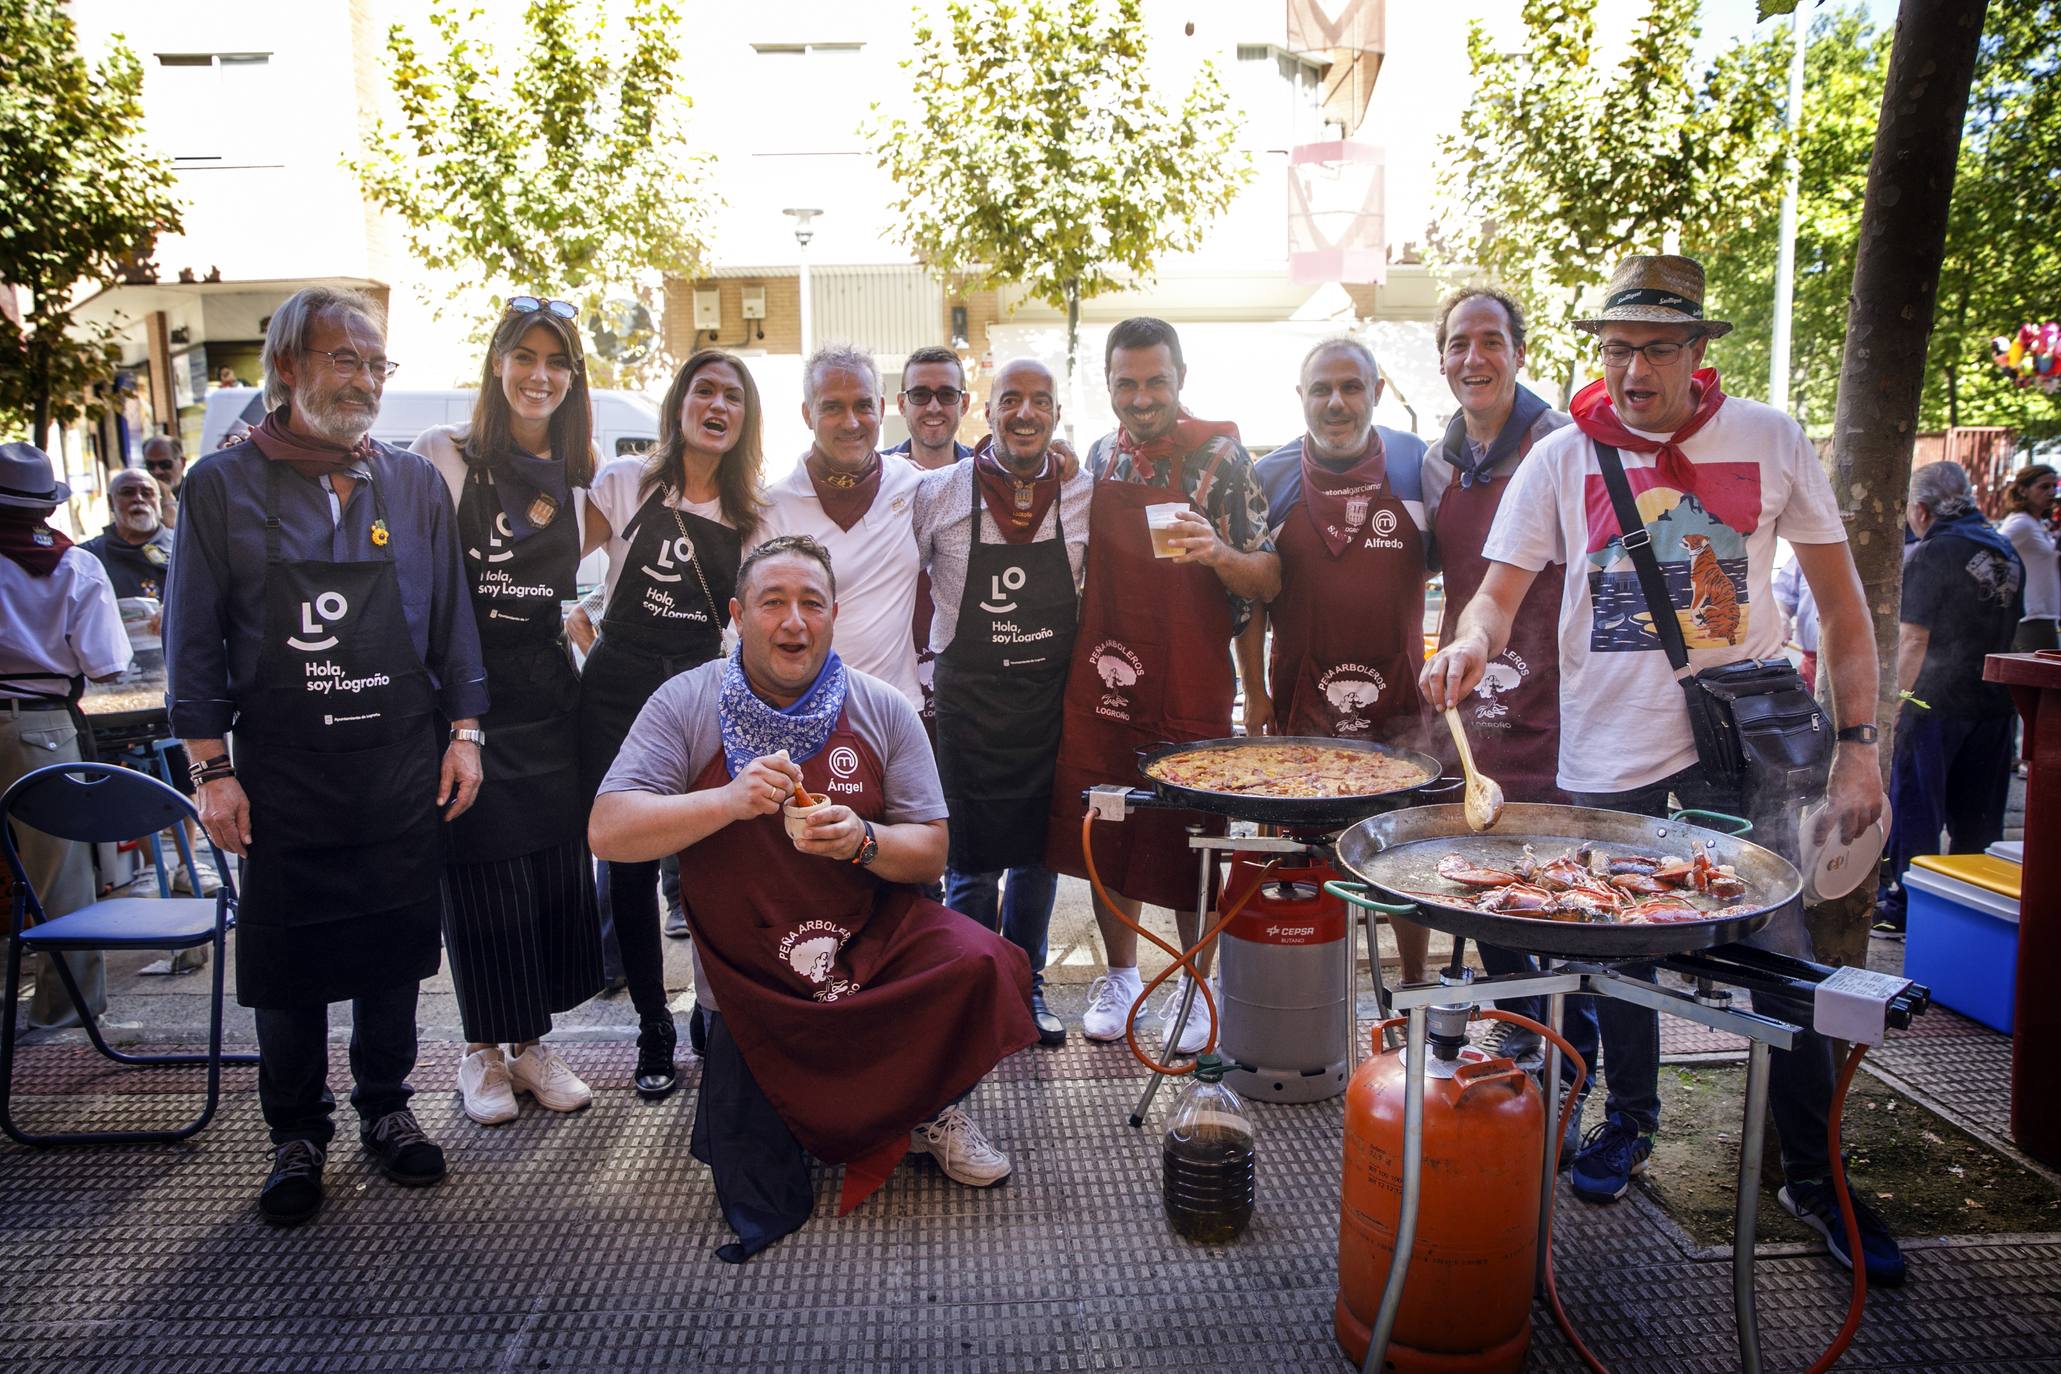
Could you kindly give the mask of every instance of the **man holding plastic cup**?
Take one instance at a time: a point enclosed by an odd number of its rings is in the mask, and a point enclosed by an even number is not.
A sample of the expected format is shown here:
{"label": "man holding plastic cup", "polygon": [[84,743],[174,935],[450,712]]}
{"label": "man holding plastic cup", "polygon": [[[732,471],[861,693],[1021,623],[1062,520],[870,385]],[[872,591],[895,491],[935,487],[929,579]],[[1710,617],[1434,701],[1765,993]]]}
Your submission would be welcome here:
{"label": "man holding plastic cup", "polygon": [[[1095,480],[1078,628],[1067,683],[1047,845],[1047,868],[1084,878],[1081,793],[1090,786],[1137,781],[1136,750],[1157,743],[1228,737],[1235,693],[1231,649],[1257,603],[1271,599],[1281,588],[1281,564],[1269,541],[1266,503],[1234,424],[1196,420],[1179,405],[1186,372],[1176,331],[1163,320],[1137,316],[1113,327],[1105,347],[1105,375],[1120,428],[1091,445],[1087,465]],[[1224,823],[1193,812],[1154,809],[1094,830],[1096,868],[1132,920],[1143,903],[1172,908],[1184,947],[1200,935],[1190,825],[1221,835]],[[1121,1040],[1141,991],[1135,932],[1097,898],[1096,917],[1110,972],[1093,988],[1082,1028],[1089,1040]],[[1200,1049],[1210,1030],[1198,998],[1178,1038],[1183,1053]],[[1240,666],[1249,691],[1265,690],[1256,650]],[[1176,986],[1161,1013],[1170,1034],[1184,989]]]}

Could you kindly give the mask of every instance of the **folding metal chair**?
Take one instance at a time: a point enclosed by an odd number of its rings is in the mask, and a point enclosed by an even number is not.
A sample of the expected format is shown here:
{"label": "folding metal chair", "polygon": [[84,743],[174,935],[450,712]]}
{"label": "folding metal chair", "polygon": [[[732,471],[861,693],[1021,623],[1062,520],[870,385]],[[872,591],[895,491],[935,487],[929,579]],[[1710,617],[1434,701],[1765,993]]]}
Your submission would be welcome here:
{"label": "folding metal chair", "polygon": [[[15,885],[8,939],[4,1013],[0,1018],[0,1131],[26,1145],[175,1141],[195,1134],[210,1121],[218,1105],[221,1065],[257,1063],[255,1053],[222,1053],[225,935],[234,922],[235,887],[219,850],[210,844],[223,887],[211,898],[113,897],[55,918],[47,918],[17,852],[12,826],[16,822],[55,837],[78,843],[121,843],[152,835],[196,815],[192,804],[172,788],[139,772],[109,764],[72,762],[51,765],[26,774],[0,795],[0,848]],[[213,945],[209,1046],[205,1053],[130,1054],[114,1049],[106,1041],[65,960],[52,961],[93,1045],[104,1056],[125,1064],[207,1066],[206,1102],[199,1116],[181,1128],[156,1130],[32,1133],[17,1127],[12,1114],[15,1026],[23,954],[142,949],[175,951],[204,944]]]}

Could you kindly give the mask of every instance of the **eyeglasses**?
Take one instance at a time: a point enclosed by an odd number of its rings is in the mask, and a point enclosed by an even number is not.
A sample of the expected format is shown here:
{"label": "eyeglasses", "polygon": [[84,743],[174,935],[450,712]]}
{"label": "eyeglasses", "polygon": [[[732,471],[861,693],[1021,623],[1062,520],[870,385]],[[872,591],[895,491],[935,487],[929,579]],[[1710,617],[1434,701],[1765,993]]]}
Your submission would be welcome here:
{"label": "eyeglasses", "polygon": [[521,314],[545,311],[568,321],[577,317],[577,307],[571,303],[563,300],[543,298],[529,295],[519,295],[510,297],[506,305],[506,313]]}
{"label": "eyeglasses", "polygon": [[1634,354],[1642,354],[1649,363],[1655,366],[1665,366],[1675,360],[1689,344],[1670,340],[1655,340],[1642,345],[1632,345],[1619,342],[1602,343],[1598,350],[1605,366],[1615,369],[1623,368],[1629,365]]}
{"label": "eyeglasses", "polygon": [[323,356],[329,359],[338,379],[349,380],[361,370],[378,379],[390,378],[398,369],[400,364],[384,358],[363,359],[349,350],[337,351],[306,349],[305,353],[311,356]]}
{"label": "eyeglasses", "polygon": [[906,400],[919,409],[929,406],[934,400],[949,409],[959,404],[966,393],[956,388],[950,387],[935,388],[920,386],[905,390],[901,394]]}

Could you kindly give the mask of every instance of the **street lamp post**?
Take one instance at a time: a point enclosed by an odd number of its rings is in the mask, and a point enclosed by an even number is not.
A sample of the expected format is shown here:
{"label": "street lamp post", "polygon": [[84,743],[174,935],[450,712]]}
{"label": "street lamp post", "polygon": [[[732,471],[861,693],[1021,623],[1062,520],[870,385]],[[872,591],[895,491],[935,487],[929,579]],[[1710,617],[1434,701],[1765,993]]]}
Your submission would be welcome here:
{"label": "street lamp post", "polygon": [[787,208],[784,213],[794,218],[794,235],[799,247],[799,278],[800,352],[805,359],[813,349],[812,322],[812,290],[808,250],[808,246],[814,235],[812,220],[823,212],[816,208]]}

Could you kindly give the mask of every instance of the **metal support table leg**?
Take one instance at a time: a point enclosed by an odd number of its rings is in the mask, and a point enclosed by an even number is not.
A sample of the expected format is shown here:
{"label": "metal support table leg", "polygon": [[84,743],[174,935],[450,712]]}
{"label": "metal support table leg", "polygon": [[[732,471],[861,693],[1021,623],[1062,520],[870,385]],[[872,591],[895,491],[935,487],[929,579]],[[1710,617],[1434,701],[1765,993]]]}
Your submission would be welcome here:
{"label": "metal support table leg", "polygon": [[[1164,1042],[1159,1062],[1164,1069],[1172,1064],[1196,996],[1196,979],[1185,976],[1181,999],[1173,1025]],[[1209,922],[1209,895],[1214,865],[1214,852],[1206,848],[1197,848],[1199,875],[1196,909],[1198,938]],[[1166,1075],[1157,1072],[1148,1074],[1148,1082],[1130,1118],[1130,1126],[1140,1129]],[[1203,956],[1199,952],[1196,957],[1199,962]]]}
{"label": "metal support table leg", "polygon": [[1750,1042],[1736,1206],[1733,1271],[1735,1319],[1742,1374],[1758,1374],[1761,1368],[1754,1289],[1755,1244],[1770,1065],[1770,1049],[1767,1043],[1757,1039]]}
{"label": "metal support table leg", "polygon": [[1395,1240],[1395,1249],[1361,1373],[1376,1374],[1383,1368],[1400,1306],[1414,1242],[1422,1185],[1423,1103],[1426,1062],[1427,1011],[1422,1005],[1409,1008],[1406,1042],[1402,1190]]}
{"label": "metal support table leg", "polygon": [[[1544,1041],[1545,1055],[1542,1080],[1546,1113],[1538,1228],[1538,1247],[1535,1262],[1535,1287],[1543,1292],[1548,1253],[1550,1216],[1556,1199],[1558,1164],[1560,1104],[1560,1068],[1562,1055],[1558,1043],[1549,1038]],[[1554,993],[1547,998],[1545,1024],[1557,1031],[1562,1023],[1565,994]]]}

